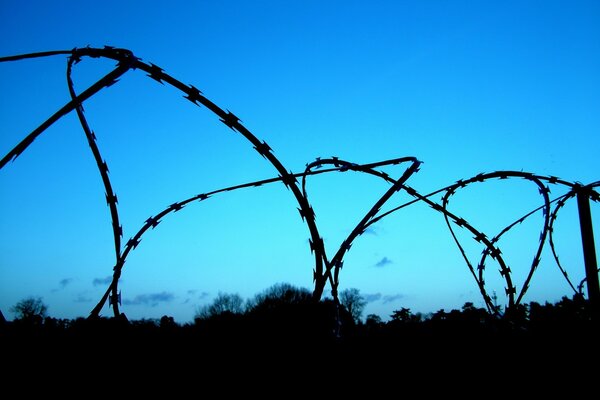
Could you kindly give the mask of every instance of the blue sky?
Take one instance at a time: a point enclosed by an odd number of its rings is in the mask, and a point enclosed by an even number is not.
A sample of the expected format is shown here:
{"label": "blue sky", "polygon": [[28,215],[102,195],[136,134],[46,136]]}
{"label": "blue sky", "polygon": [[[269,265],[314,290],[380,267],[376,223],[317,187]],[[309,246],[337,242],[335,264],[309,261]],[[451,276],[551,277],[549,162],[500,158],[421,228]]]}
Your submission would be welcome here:
{"label": "blue sky", "polygon": [[[142,2],[25,2],[0,1],[0,56],[79,47],[108,45],[126,48],[185,83],[194,85],[221,108],[231,110],[255,136],[267,142],[287,169],[298,172],[317,157],[335,156],[360,164],[407,156],[417,157],[424,165],[407,183],[424,194],[480,173],[501,170],[527,171],[585,183],[597,182],[600,116],[600,4],[594,1],[456,2],[436,1],[171,2],[164,8]],[[9,307],[28,295],[41,296],[56,317],[86,316],[106,288],[114,263],[111,225],[102,182],[74,112],[53,125],[17,159],[0,170],[0,309],[10,319]],[[247,298],[278,281],[312,288],[313,259],[308,246],[308,230],[299,218],[294,198],[282,183],[218,195],[167,217],[155,230],[148,232],[127,260],[120,284],[124,312],[131,318],[173,316],[180,322],[192,320],[196,308],[210,301],[219,291],[236,292]],[[117,83],[83,104],[117,194],[125,242],[143,226],[145,220],[174,202],[200,193],[278,175],[242,136],[221,124],[213,114],[186,101],[176,90],[156,83],[139,71],[130,71]],[[459,307],[467,300],[483,307],[481,296],[440,214],[420,203],[387,216],[354,243],[341,272],[340,289],[357,287],[370,301],[365,311],[386,317],[401,306],[425,313]],[[0,152],[4,157],[20,140],[69,100],[65,55],[0,64]],[[361,217],[389,187],[371,176],[346,172],[308,178],[308,192],[330,257]],[[491,236],[542,203],[536,187],[521,179],[473,184],[452,197],[450,209]],[[543,217],[538,212],[499,243],[518,282],[524,279],[534,254]],[[571,277],[578,283],[584,276],[576,206],[570,202],[561,212],[555,226],[557,250]],[[554,301],[571,292],[546,247],[525,301]],[[113,61],[85,59],[72,71],[76,90],[81,91],[115,66]],[[503,285],[493,267],[485,280],[503,303]],[[476,263],[483,248],[463,232],[461,238]],[[386,206],[386,210],[411,199],[400,192]],[[397,178],[404,168],[384,169]],[[552,198],[565,192],[559,187],[552,187]]]}

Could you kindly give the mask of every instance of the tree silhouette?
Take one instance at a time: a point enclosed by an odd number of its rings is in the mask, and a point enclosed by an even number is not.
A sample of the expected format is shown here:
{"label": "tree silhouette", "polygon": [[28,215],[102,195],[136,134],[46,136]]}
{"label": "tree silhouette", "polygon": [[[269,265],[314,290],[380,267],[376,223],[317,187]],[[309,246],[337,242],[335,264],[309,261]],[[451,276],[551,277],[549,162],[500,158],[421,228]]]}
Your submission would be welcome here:
{"label": "tree silhouette", "polygon": [[340,303],[345,307],[348,312],[349,312],[356,323],[360,322],[361,317],[364,309],[367,303],[365,299],[361,295],[359,290],[355,288],[350,288],[342,291],[339,296]]}
{"label": "tree silhouette", "polygon": [[431,320],[436,321],[444,321],[447,319],[448,313],[443,309],[441,309],[432,314],[431,319]]}
{"label": "tree silhouette", "polygon": [[370,327],[377,327],[381,325],[382,324],[382,320],[380,316],[376,314],[370,314],[366,316],[365,326]]}
{"label": "tree silhouette", "polygon": [[10,311],[16,314],[16,318],[14,319],[32,322],[37,322],[41,323],[46,315],[48,307],[43,303],[40,297],[29,297],[20,301],[10,308]]}
{"label": "tree silhouette", "polygon": [[265,343],[271,346],[275,343],[287,343],[294,342],[297,349],[310,344],[320,343],[324,339],[328,339],[332,337],[338,319],[345,324],[353,325],[352,317],[343,309],[336,320],[337,308],[336,303],[332,300],[315,301],[311,291],[305,288],[295,286],[288,283],[278,283],[269,287],[248,301],[245,322],[249,327],[256,340]]}
{"label": "tree silhouette", "polygon": [[177,323],[175,322],[173,317],[165,315],[163,315],[160,320],[159,323],[159,327],[163,329],[171,329],[177,326]]}
{"label": "tree silhouette", "polygon": [[218,295],[211,304],[200,307],[196,312],[195,319],[206,319],[224,314],[240,314],[244,312],[244,306],[243,308],[244,300],[239,294],[230,294],[219,292]]}
{"label": "tree silhouette", "polygon": [[249,312],[256,312],[279,308],[295,304],[299,304],[306,303],[312,300],[312,294],[307,288],[300,288],[287,283],[278,283],[271,286],[255,296],[253,299],[248,301],[247,308]]}
{"label": "tree silhouette", "polygon": [[407,308],[403,307],[399,310],[395,310],[391,316],[391,321],[407,322],[411,320],[413,316],[412,315],[410,308]]}

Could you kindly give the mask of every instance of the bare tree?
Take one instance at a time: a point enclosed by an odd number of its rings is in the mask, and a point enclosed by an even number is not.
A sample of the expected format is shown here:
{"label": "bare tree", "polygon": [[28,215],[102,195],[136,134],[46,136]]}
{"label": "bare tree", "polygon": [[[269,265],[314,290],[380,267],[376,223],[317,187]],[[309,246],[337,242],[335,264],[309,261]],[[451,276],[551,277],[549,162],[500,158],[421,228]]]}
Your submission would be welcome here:
{"label": "bare tree", "polygon": [[226,313],[236,314],[240,314],[244,312],[244,306],[243,308],[244,300],[239,294],[230,294],[219,292],[218,296],[213,301],[211,304],[205,305],[199,308],[196,312],[195,319],[205,319]]}
{"label": "bare tree", "polygon": [[365,305],[366,306],[367,302],[361,294],[359,290],[355,288],[344,289],[339,295],[340,302],[346,309],[351,315],[355,322],[360,322]]}
{"label": "bare tree", "polygon": [[43,303],[40,297],[29,297],[20,301],[10,308],[10,311],[16,314],[16,319],[21,320],[25,320],[32,321],[37,319],[41,321],[46,315],[48,307]]}

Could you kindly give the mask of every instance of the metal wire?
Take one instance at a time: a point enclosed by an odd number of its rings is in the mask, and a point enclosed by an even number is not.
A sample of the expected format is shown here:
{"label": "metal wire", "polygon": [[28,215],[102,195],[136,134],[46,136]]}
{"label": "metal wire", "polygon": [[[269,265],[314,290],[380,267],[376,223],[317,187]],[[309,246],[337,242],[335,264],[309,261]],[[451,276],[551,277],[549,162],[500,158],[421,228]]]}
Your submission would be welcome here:
{"label": "metal wire", "polygon": [[[582,187],[590,190],[592,201],[600,201],[600,195],[594,190],[600,186],[600,180],[587,185],[562,180],[554,176],[545,176],[519,171],[498,171],[479,174],[424,195],[406,183],[419,169],[421,162],[414,157],[403,157],[366,164],[357,164],[335,157],[319,159],[307,164],[303,173],[290,172],[274,154],[270,146],[250,132],[232,112],[224,110],[208,99],[194,85],[187,85],[172,77],[155,64],[144,62],[128,50],[106,46],[102,48],[88,47],[1,57],[0,62],[8,62],[67,54],[67,83],[71,100],[30,133],[0,160],[0,169],[23,153],[47,128],[66,115],[75,110],[96,163],[104,188],[112,225],[115,256],[112,282],[89,315],[97,318],[108,299],[115,316],[120,316],[118,285],[128,255],[137,247],[148,230],[155,229],[164,218],[192,203],[202,202],[221,193],[275,183],[283,183],[296,199],[300,216],[308,229],[310,250],[314,256],[314,282],[313,299],[320,300],[328,281],[335,301],[339,307],[338,290],[343,260],[355,240],[371,226],[386,217],[413,204],[423,202],[443,216],[453,239],[478,287],[488,310],[493,313],[500,312],[485,289],[486,257],[494,259],[500,267],[499,271],[506,285],[507,312],[519,306],[530,285],[534,274],[540,263],[543,247],[547,240],[555,261],[564,278],[575,293],[581,294],[585,279],[575,288],[559,259],[553,237],[553,226],[560,210]],[[103,89],[116,83],[120,77],[131,70],[144,71],[150,79],[179,90],[189,102],[209,110],[218,117],[220,122],[245,138],[259,155],[269,162],[277,173],[277,177],[249,182],[203,193],[173,203],[153,216],[149,217],[141,228],[123,245],[117,197],[110,179],[108,166],[96,142],[96,137],[84,115],[83,103]],[[319,174],[348,171],[364,173],[383,180],[390,186],[346,237],[331,259],[327,258],[327,253],[316,223],[314,211],[308,199],[306,183],[308,177]],[[451,197],[459,190],[494,179],[523,179],[536,185],[542,198],[542,205],[503,228],[500,232],[490,238],[483,232],[448,209]],[[519,289],[512,280],[511,269],[504,260],[499,244],[502,237],[513,228],[540,210],[544,216],[544,222],[540,231],[539,243],[525,280]],[[74,66],[85,58],[107,58],[117,61],[117,67],[80,93],[76,93],[71,75]],[[468,230],[475,240],[485,246],[480,259],[475,268],[454,230],[458,228]],[[382,208],[396,193],[404,191],[414,199],[382,213]],[[396,179],[377,169],[384,166],[407,164],[403,173]],[[549,184],[567,188],[567,193],[551,200]],[[441,195],[440,204],[431,199],[437,195]],[[551,211],[551,204],[556,202],[556,207]]]}

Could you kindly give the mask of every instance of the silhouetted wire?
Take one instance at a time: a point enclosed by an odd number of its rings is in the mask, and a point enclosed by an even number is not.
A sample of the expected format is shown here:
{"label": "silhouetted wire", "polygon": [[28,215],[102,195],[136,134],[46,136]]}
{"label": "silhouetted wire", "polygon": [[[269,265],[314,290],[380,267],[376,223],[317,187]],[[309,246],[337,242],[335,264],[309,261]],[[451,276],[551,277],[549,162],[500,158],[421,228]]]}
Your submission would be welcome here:
{"label": "silhouetted wire", "polygon": [[[497,171],[489,173],[482,173],[424,195],[405,183],[414,173],[418,172],[421,162],[414,157],[404,157],[366,164],[357,164],[334,157],[315,160],[307,164],[304,173],[294,173],[286,169],[265,141],[261,141],[242,125],[240,120],[232,112],[223,110],[207,98],[194,85],[186,85],[169,75],[161,68],[152,63],[144,63],[129,50],[106,46],[102,48],[87,47],[0,57],[0,62],[6,62],[68,54],[67,71],[67,82],[71,100],[30,133],[0,160],[0,170],[10,161],[14,161],[43,132],[62,117],[75,110],[97,165],[102,180],[111,217],[116,258],[112,281],[103,296],[91,312],[89,316],[97,317],[109,298],[115,316],[120,315],[119,307],[118,282],[127,257],[139,244],[143,236],[150,228],[154,229],[167,215],[178,211],[193,202],[200,202],[221,193],[278,182],[282,183],[291,191],[299,205],[298,212],[308,228],[310,249],[315,258],[313,299],[319,300],[322,296],[325,285],[329,282],[335,303],[339,306],[338,291],[340,272],[343,266],[343,259],[357,237],[372,225],[384,218],[412,204],[423,202],[444,216],[446,223],[459,250],[478,286],[489,312],[499,313],[486,290],[484,275],[486,257],[490,256],[500,265],[500,273],[506,284],[505,292],[508,299],[507,310],[518,306],[528,289],[532,278],[540,262],[544,243],[548,240],[556,263],[563,276],[574,291],[581,294],[585,278],[580,283],[576,290],[559,259],[553,238],[553,225],[561,208],[583,187],[590,190],[592,201],[599,201],[600,197],[594,189],[600,185],[600,180],[586,186],[565,181],[553,176],[543,176],[520,171]],[[245,137],[253,146],[255,150],[275,168],[280,176],[227,187],[196,195],[174,203],[148,219],[132,238],[121,248],[122,228],[119,221],[118,202],[110,180],[108,166],[96,144],[96,135],[91,129],[84,115],[83,103],[101,90],[116,83],[125,72],[137,69],[146,72],[148,77],[162,84],[167,84],[181,91],[186,99],[196,105],[205,107],[217,116],[223,124]],[[391,185],[357,224],[342,243],[330,261],[327,256],[323,241],[318,230],[313,209],[308,199],[306,177],[335,171],[340,172],[351,171],[365,173],[381,179]],[[473,184],[493,179],[505,179],[520,178],[535,184],[543,198],[543,204],[505,227],[491,239],[464,219],[447,210],[450,198],[459,190]],[[540,234],[538,247],[525,281],[518,292],[511,278],[511,268],[504,262],[498,243],[503,235],[541,209],[544,214],[544,222]],[[117,61],[117,67],[77,96],[71,76],[73,66],[79,63],[83,57],[96,58],[108,58]],[[454,231],[453,224],[472,233],[475,240],[485,246],[476,271]],[[405,191],[414,199],[384,212],[379,210],[399,191]],[[398,179],[394,179],[377,167],[410,163]],[[569,187],[569,192],[553,200],[549,198],[550,189],[542,182]],[[443,193],[441,205],[429,198]],[[554,201],[558,203],[551,213],[550,206]],[[299,188],[297,178],[302,178],[302,184]],[[326,164],[334,167],[322,169]]]}

